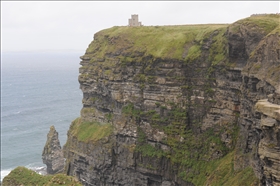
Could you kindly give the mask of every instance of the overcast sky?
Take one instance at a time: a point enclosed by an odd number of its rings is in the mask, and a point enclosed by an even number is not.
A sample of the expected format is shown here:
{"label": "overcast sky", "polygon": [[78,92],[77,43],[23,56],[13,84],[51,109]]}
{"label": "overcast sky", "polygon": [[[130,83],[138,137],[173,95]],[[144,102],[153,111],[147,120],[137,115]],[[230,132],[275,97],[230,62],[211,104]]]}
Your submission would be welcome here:
{"label": "overcast sky", "polygon": [[279,2],[275,1],[265,2],[254,1],[241,2],[243,1],[223,2],[219,2],[212,1],[208,2],[198,1],[199,2],[167,1],[152,2],[146,1],[135,1],[125,2],[119,1],[115,2],[105,1],[62,1],[58,2],[46,1],[41,2],[1,1],[1,52],[12,51],[85,51],[89,44],[93,39],[93,34],[103,29],[109,28],[113,26],[124,26],[128,25],[128,20],[132,14],[139,14],[139,19],[145,26],[154,25],[168,25],[191,24],[222,23],[232,23],[240,19],[246,18],[255,13],[279,13]]}

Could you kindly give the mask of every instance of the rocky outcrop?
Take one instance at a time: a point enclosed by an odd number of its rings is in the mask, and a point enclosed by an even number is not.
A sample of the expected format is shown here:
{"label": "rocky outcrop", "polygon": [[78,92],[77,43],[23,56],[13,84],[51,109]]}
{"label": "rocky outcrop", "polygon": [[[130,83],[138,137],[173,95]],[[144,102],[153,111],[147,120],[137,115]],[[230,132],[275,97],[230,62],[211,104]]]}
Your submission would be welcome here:
{"label": "rocky outcrop", "polygon": [[[267,169],[272,165],[278,167],[279,163],[279,159],[275,159],[271,160],[269,165],[263,160],[269,158],[269,148],[265,148],[265,142],[272,143],[272,138],[267,136],[278,136],[277,125],[277,121],[279,121],[279,116],[277,119],[277,110],[279,107],[279,103],[280,67],[280,58],[277,52],[280,48],[279,25],[269,33],[265,33],[264,37],[258,42],[252,50],[246,64],[241,72],[243,80],[241,90],[242,95],[241,102],[240,122],[242,131],[244,132],[240,139],[244,140],[238,148],[241,150],[245,149],[247,151],[243,151],[242,159],[247,162],[254,168],[255,173],[261,181],[261,184],[266,185],[279,185],[279,178],[277,178],[277,174],[279,174],[279,170]],[[267,126],[274,122],[269,118],[272,117],[275,121],[276,131],[275,129],[267,131]],[[275,137],[274,144],[278,140],[279,144],[279,138]],[[277,150],[280,144],[274,146]],[[276,156],[280,155],[276,149]],[[270,129],[274,128],[272,125]]]}
{"label": "rocky outcrop", "polygon": [[262,132],[262,137],[259,143],[258,150],[258,154],[260,155],[261,163],[263,166],[263,173],[266,180],[266,185],[270,185],[279,186],[280,184],[280,141],[280,105],[269,103],[267,99],[263,100],[259,100],[255,106],[257,112],[261,114],[260,128]]}
{"label": "rocky outcrop", "polygon": [[61,148],[60,143],[58,137],[58,132],[56,131],[54,126],[52,126],[51,125],[50,130],[47,136],[47,140],[42,154],[43,163],[47,165],[47,174],[54,174],[63,172],[64,165],[64,161],[63,152]]}
{"label": "rocky outcrop", "polygon": [[280,72],[279,15],[268,15],[261,17],[252,17],[240,20],[230,25],[209,25],[131,28],[127,27],[115,27],[95,33],[94,39],[81,59],[81,65],[79,79],[81,89],[83,93],[83,107],[81,111],[81,117],[73,121],[68,132],[68,139],[63,149],[66,160],[65,173],[75,176],[85,185],[150,185],[154,186],[181,185],[279,185],[279,158],[280,138],[279,134]]}

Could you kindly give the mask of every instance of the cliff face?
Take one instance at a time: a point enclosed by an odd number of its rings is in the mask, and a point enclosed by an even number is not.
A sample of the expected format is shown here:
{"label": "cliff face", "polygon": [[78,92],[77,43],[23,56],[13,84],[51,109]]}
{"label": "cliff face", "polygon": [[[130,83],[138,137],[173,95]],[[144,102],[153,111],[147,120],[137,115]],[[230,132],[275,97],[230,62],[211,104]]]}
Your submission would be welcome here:
{"label": "cliff face", "polygon": [[228,25],[205,25],[154,27],[115,27],[97,32],[82,59],[79,78],[80,86],[83,93],[83,106],[80,117],[73,121],[68,132],[68,139],[63,149],[66,160],[66,174],[75,176],[85,185],[159,185],[163,186],[182,185],[280,185],[280,45],[279,14],[247,18]]}

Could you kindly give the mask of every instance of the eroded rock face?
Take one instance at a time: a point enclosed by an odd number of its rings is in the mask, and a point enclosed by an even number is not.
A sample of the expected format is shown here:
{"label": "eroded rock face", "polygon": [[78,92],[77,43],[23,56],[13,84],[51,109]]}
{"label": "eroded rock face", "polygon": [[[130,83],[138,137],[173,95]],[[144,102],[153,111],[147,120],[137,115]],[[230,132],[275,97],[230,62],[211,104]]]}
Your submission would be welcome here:
{"label": "eroded rock face", "polygon": [[[184,59],[196,46],[197,40],[184,44],[183,58],[163,58],[145,54],[140,47],[133,47],[134,40],[124,35],[111,36],[102,32],[96,34],[93,42],[81,60],[81,64],[79,80],[81,89],[83,93],[83,107],[80,118],[82,122],[89,122],[110,123],[114,128],[113,133],[97,142],[79,140],[73,122],[68,133],[68,139],[64,149],[64,155],[67,160],[66,169],[67,174],[76,176],[85,185],[145,185],[158,186],[197,185],[192,182],[200,183],[192,177],[199,176],[214,177],[211,172],[204,172],[204,167],[195,168],[194,162],[209,162],[222,159],[230,152],[234,153],[232,162],[234,171],[241,171],[248,167],[252,167],[254,174],[260,181],[260,185],[279,185],[279,173],[280,141],[278,113],[271,113],[272,108],[278,108],[280,101],[280,58],[277,52],[279,48],[279,33],[266,34],[263,30],[240,23],[226,28],[214,30],[204,39],[200,41],[200,52],[198,57]],[[220,46],[223,50],[225,58],[216,55],[219,51],[215,52]],[[266,107],[257,101],[267,99]],[[203,183],[211,185],[211,178]],[[218,57],[221,61],[215,62]]]}
{"label": "eroded rock face", "polygon": [[279,186],[280,184],[280,105],[269,103],[267,99],[263,100],[259,100],[255,107],[258,112],[260,112],[261,116],[260,128],[262,132],[262,137],[259,143],[258,149],[258,153],[260,157],[262,166],[263,166],[263,171],[264,177],[266,181],[266,185],[270,185]]}
{"label": "eroded rock face", "polygon": [[59,139],[58,138],[58,132],[56,131],[54,126],[52,126],[51,125],[50,130],[47,136],[47,140],[42,154],[43,163],[47,165],[47,173],[50,174],[54,174],[58,173],[63,172],[64,166],[64,161],[63,152],[61,148]]}

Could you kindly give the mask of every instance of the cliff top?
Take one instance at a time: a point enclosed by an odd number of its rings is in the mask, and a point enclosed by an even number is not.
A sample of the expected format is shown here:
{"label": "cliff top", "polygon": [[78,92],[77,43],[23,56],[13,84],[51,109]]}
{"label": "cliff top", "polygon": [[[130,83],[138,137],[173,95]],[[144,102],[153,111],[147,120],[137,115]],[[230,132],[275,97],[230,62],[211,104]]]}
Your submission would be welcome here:
{"label": "cliff top", "polygon": [[249,26],[254,29],[257,27],[262,30],[267,34],[273,30],[278,26],[280,25],[280,14],[260,14],[262,15],[254,16],[253,16],[239,20],[233,23],[232,25],[236,26],[237,24],[241,24],[247,26]]}
{"label": "cliff top", "polygon": [[[171,26],[156,26],[134,27],[120,27],[116,26],[108,29],[103,30],[95,34],[93,42],[89,46],[86,52],[88,54],[94,53],[98,51],[98,58],[111,52],[116,54],[121,53],[125,56],[131,56],[132,53],[137,54],[143,54],[146,56],[151,55],[155,57],[165,58],[182,59],[185,57],[186,49],[190,46],[196,43],[201,43],[203,39],[207,38],[214,31],[220,29],[224,29],[229,25],[223,24],[217,24],[213,25],[193,25]],[[98,41],[99,45],[95,45]],[[119,45],[114,45],[116,43]],[[104,40],[101,42],[99,41]]]}
{"label": "cliff top", "polygon": [[[116,26],[98,32],[94,35],[94,39],[86,51],[86,55],[93,55],[97,58],[102,58],[105,56],[115,56],[121,54],[126,57],[130,57],[137,54],[147,56],[151,55],[155,57],[174,59],[186,60],[195,58],[201,49],[201,45],[205,44],[211,35],[219,35],[214,39],[217,41],[221,41],[223,36],[230,26],[232,32],[238,32],[240,29],[240,25],[262,32],[266,35],[278,26],[280,21],[280,15],[276,14],[266,14],[268,15],[254,16],[239,20],[231,24],[209,24],[187,25],[165,26],[126,27]],[[221,49],[217,45],[216,51]]]}

